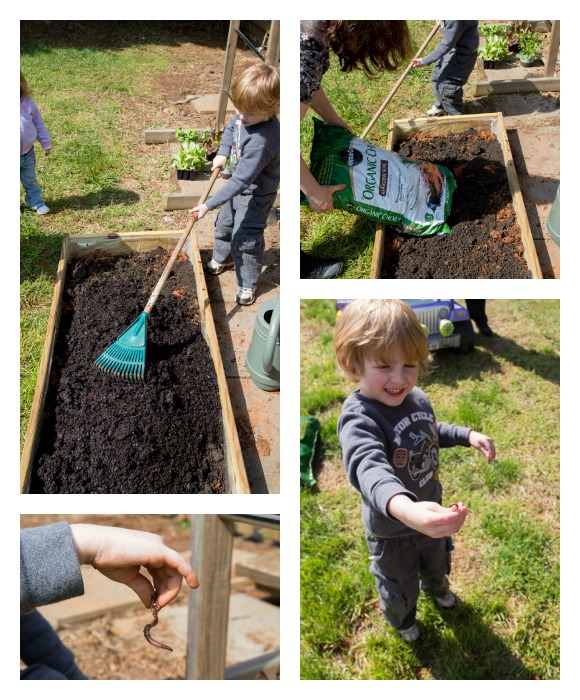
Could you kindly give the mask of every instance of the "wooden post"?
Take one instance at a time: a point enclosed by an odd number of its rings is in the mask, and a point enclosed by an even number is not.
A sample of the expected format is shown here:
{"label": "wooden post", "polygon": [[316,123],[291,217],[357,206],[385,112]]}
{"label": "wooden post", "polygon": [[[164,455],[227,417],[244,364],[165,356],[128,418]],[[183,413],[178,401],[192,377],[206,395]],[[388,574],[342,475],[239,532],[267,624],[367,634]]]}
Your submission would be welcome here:
{"label": "wooden post", "polygon": [[546,59],[545,77],[551,77],[555,75],[555,67],[560,45],[560,20],[553,20],[552,24],[547,60]]}
{"label": "wooden post", "polygon": [[266,64],[276,67],[278,66],[280,53],[280,20],[271,20],[270,29],[268,40],[267,51],[265,61]]}
{"label": "wooden post", "polygon": [[240,25],[240,20],[230,20],[230,23],[223,69],[220,91],[216,116],[215,130],[219,131],[221,123],[224,123],[228,100],[228,93],[231,83],[235,56],[238,39],[237,31]]}
{"label": "wooden post", "polygon": [[191,515],[191,562],[200,582],[200,587],[189,592],[187,660],[186,658],[186,680],[223,680],[225,676],[227,637],[234,526],[233,521],[223,519],[218,515]]}

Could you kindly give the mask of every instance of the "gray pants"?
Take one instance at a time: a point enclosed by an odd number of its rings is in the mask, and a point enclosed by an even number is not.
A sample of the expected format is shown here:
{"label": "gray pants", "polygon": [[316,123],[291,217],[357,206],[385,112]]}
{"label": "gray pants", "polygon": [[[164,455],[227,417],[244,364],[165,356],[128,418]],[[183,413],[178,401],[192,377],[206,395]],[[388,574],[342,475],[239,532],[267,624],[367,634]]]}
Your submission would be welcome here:
{"label": "gray pants", "polygon": [[415,623],[417,601],[421,586],[427,594],[440,598],[445,596],[449,590],[448,575],[450,571],[451,538],[441,538],[435,539],[419,533],[409,536],[394,538],[378,538],[367,532],[366,538],[372,561],[369,570],[375,576],[377,589],[380,599],[380,607],[387,621],[397,630],[407,629]]}
{"label": "gray pants", "polygon": [[213,260],[218,263],[223,264],[233,259],[238,286],[255,290],[261,271],[264,248],[264,231],[269,213],[276,196],[276,192],[265,195],[238,195],[222,205],[216,221],[214,233],[215,240],[213,255]]}
{"label": "gray pants", "polygon": [[435,107],[443,108],[448,115],[457,115],[464,114],[465,110],[463,102],[463,87],[466,83],[475,65],[477,58],[477,54],[458,54],[453,50],[443,56],[436,62],[431,75],[431,86],[435,101]]}

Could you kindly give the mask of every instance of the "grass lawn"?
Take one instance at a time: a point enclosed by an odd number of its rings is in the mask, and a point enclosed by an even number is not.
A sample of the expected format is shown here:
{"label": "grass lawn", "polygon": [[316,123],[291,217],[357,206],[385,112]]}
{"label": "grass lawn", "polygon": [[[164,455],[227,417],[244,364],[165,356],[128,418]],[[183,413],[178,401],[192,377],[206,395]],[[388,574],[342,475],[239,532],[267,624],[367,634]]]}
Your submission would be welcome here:
{"label": "grass lawn", "polygon": [[[170,190],[169,154],[166,145],[144,144],[145,129],[184,126],[204,126],[209,117],[183,118],[174,101],[193,91],[201,94],[218,92],[229,22],[156,22],[136,21],[114,22],[22,21],[20,65],[49,130],[54,150],[48,159],[37,145],[37,175],[51,213],[42,217],[22,206],[20,220],[21,312],[21,446],[26,431],[64,234],[101,233],[147,230],[179,229],[187,218],[187,212],[163,212],[161,194]],[[240,61],[249,56],[248,51],[241,51]]]}
{"label": "grass lawn", "polygon": [[440,463],[445,502],[464,501],[470,510],[466,524],[456,537],[450,582],[460,601],[455,610],[444,612],[422,594],[419,600],[418,617],[423,634],[417,644],[407,645],[386,625],[379,608],[360,516],[360,497],[347,481],[335,430],[342,402],[356,386],[337,371],[332,345],[336,302],[329,300],[303,300],[301,308],[301,415],[313,415],[322,423],[314,468],[317,485],[301,492],[301,679],[559,679],[559,300],[488,300],[487,313],[496,335],[488,339],[478,335],[475,351],[465,357],[446,350],[437,354],[434,371],[418,380],[432,401],[438,420],[467,425],[490,435],[496,444],[497,459],[489,466],[479,452],[461,447],[443,450]]}
{"label": "grass lawn", "polygon": [[[321,258],[341,258],[345,266],[341,277],[355,279],[370,277],[376,222],[342,211],[335,211],[330,214],[315,214],[306,206],[301,206],[301,246],[304,251]],[[408,65],[408,60],[395,73],[383,73],[376,79],[368,79],[362,70],[349,73],[340,72],[337,58],[331,52],[331,66],[323,79],[323,89],[338,115],[352,128],[355,135],[360,135],[367,126]],[[434,104],[430,86],[431,65],[411,71],[373,128],[368,139],[381,146],[386,147],[390,120],[422,116]],[[300,138],[301,153],[308,164],[313,134],[313,111],[309,110],[301,124]],[[415,51],[420,47],[432,28],[433,20],[408,20]],[[467,113],[482,111],[478,107],[469,105],[473,100],[473,87],[468,83],[463,90]],[[426,55],[439,43],[440,33],[436,34],[422,55]],[[483,72],[477,65],[469,80],[483,79]]]}

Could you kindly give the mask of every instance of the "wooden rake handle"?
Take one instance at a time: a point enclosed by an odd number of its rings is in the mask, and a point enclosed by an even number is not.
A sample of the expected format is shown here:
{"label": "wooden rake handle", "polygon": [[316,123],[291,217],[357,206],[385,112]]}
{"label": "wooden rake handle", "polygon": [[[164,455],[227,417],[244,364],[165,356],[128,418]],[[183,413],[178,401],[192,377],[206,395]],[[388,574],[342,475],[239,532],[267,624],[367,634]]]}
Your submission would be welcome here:
{"label": "wooden rake handle", "polygon": [[[362,134],[360,138],[365,139],[376,122],[392,98],[398,90],[412,68],[412,60],[408,66],[400,77],[391,91]],[[435,34],[440,25],[437,22],[415,55],[413,59],[419,58]]]}
{"label": "wooden rake handle", "polygon": [[[152,309],[171,271],[174,264],[186,241],[198,217],[197,213],[194,213],[175,247],[170,258],[145,307],[144,312],[149,313]],[[204,203],[208,197],[211,190],[222,168],[217,168],[212,171],[210,179],[198,202],[198,205]]]}

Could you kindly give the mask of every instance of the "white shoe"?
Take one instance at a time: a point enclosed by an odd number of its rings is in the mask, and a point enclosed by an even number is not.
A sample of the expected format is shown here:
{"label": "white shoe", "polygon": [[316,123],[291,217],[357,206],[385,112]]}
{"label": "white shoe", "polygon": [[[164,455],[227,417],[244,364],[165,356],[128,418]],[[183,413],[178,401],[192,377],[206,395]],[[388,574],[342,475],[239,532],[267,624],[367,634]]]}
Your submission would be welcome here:
{"label": "white shoe", "polygon": [[433,105],[425,114],[430,117],[443,116],[446,114],[444,109],[440,108],[435,105]]}
{"label": "white shoe", "polygon": [[403,630],[398,630],[398,633],[402,640],[406,642],[416,642],[420,635],[420,631],[418,626],[415,622],[412,626]]}
{"label": "white shoe", "polygon": [[226,267],[230,267],[232,263],[226,263],[222,264],[215,261],[212,259],[206,264],[205,269],[207,273],[214,275],[218,275],[222,273],[226,268]]}
{"label": "white shoe", "polygon": [[456,602],[456,598],[454,594],[449,590],[446,595],[442,598],[434,597],[439,606],[443,609],[449,609],[453,608]]}
{"label": "white shoe", "polygon": [[254,303],[255,299],[255,290],[250,288],[242,288],[240,287],[236,296],[236,302],[240,305],[250,305]]}
{"label": "white shoe", "polygon": [[44,204],[33,208],[38,214],[43,215],[48,214],[51,210]]}

